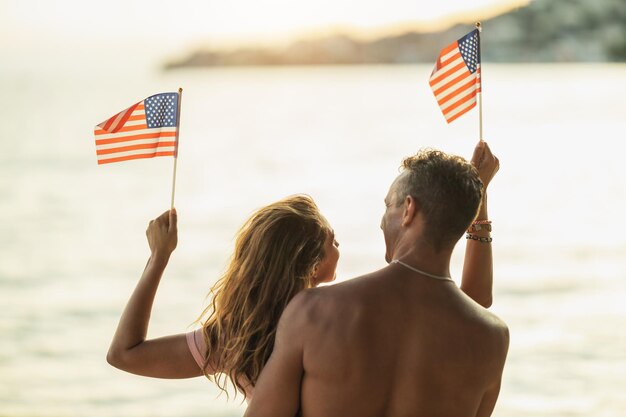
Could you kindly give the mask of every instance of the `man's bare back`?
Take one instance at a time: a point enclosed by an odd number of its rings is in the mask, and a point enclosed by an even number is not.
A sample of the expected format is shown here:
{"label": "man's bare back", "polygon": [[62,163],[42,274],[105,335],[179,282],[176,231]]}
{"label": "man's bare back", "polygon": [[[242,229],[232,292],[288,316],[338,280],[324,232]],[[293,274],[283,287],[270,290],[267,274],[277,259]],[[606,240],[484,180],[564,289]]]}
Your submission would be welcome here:
{"label": "man's bare back", "polygon": [[320,417],[374,416],[378,417],[423,416],[471,416],[490,415],[496,400],[508,344],[508,329],[497,317],[480,307],[459,290],[454,283],[429,278],[395,264],[369,275],[330,287],[316,289],[303,296],[299,303],[306,324],[299,329],[305,336],[301,404],[303,416]]}

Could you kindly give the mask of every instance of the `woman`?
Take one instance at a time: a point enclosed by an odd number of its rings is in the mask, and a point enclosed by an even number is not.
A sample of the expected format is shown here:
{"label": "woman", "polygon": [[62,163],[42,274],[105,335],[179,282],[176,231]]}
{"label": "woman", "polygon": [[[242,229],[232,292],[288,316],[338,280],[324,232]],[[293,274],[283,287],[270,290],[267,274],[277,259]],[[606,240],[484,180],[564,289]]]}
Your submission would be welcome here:
{"label": "woman", "polygon": [[[203,331],[145,340],[152,304],[160,278],[177,243],[177,219],[175,210],[166,212],[150,223],[146,232],[151,252],[146,268],[123,313],[107,356],[109,363],[123,370],[140,375],[164,378],[182,378],[225,373],[241,392],[250,395],[251,382],[255,382],[272,350],[277,321],[286,305],[299,291],[333,280],[339,253],[332,229],[309,196],[293,196],[267,206],[257,211],[242,227],[236,240],[234,254],[227,270],[211,291],[213,295],[213,303],[202,315],[208,317],[203,326]],[[223,378],[215,380],[223,390],[226,384]]]}
{"label": "woman", "polygon": [[[150,223],[146,232],[151,252],[146,268],[122,315],[107,356],[107,361],[117,368],[140,375],[164,378],[184,378],[200,376],[214,377],[219,387],[225,391],[228,380],[249,399],[256,381],[272,350],[279,317],[290,300],[300,291],[334,279],[339,253],[333,231],[310,197],[299,195],[276,202],[255,212],[238,233],[234,253],[227,270],[211,291],[213,298],[211,305],[203,312],[203,327],[199,331],[146,340],[147,327],[155,293],[170,256],[177,244],[177,219],[175,210],[167,211]],[[467,294],[486,307],[491,303],[492,264],[491,246],[474,240],[468,242],[461,287]],[[472,162],[477,168],[485,186],[485,200],[476,219],[484,224],[487,219],[486,188],[500,164],[483,141],[476,146]],[[479,231],[471,231],[476,235],[488,233],[483,226]]]}

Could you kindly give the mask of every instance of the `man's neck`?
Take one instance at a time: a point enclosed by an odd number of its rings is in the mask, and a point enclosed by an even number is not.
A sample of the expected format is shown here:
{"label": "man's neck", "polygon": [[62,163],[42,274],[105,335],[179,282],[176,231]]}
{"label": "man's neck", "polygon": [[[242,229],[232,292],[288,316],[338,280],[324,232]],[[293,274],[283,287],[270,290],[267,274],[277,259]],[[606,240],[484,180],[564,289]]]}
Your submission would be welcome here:
{"label": "man's neck", "polygon": [[442,276],[450,276],[450,262],[452,253],[452,249],[443,249],[438,251],[420,237],[416,239],[404,239],[400,241],[393,252],[391,261],[395,260],[399,260],[413,267],[433,275]]}

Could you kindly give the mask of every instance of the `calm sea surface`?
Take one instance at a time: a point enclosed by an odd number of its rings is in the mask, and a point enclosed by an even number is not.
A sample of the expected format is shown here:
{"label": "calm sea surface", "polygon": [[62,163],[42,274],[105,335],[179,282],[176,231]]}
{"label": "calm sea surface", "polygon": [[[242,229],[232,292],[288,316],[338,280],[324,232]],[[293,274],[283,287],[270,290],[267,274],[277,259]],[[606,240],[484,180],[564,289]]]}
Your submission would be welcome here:
{"label": "calm sea surface", "polygon": [[[97,166],[92,126],[150,94],[184,87],[176,202],[179,213],[179,245],[167,270],[155,301],[149,337],[187,331],[206,303],[205,294],[225,266],[238,227],[254,209],[290,194],[304,192],[313,196],[334,227],[343,251],[337,275],[341,281],[383,266],[384,245],[379,226],[384,197],[402,158],[422,147],[433,147],[470,157],[478,135],[476,110],[447,126],[428,88],[429,66],[244,69],[131,74],[0,68],[0,275],[0,416],[63,417],[104,416],[239,416],[244,412],[238,401],[227,401],[207,380],[156,380],[126,374],[107,365],[104,356],[122,310],[150,254],[143,234],[148,221],[169,207],[173,160],[166,158]],[[501,160],[501,168],[490,189],[490,213],[494,222],[495,302],[492,309],[511,326],[511,347],[495,417],[622,416],[626,407],[626,283],[626,177],[624,173],[626,65],[524,66],[486,65],[484,69],[484,136]],[[464,245],[461,241],[453,260],[453,276],[460,277]]]}

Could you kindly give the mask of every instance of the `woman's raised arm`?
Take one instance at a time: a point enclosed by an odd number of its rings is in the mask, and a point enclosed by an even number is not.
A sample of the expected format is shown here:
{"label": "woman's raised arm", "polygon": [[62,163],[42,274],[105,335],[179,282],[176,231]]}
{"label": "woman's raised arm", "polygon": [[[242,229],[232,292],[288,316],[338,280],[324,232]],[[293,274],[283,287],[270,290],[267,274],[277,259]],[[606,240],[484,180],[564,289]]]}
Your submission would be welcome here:
{"label": "woman's raised arm", "polygon": [[108,363],[122,370],[139,375],[162,378],[187,378],[201,376],[203,373],[189,350],[185,333],[181,334],[146,340],[147,331],[154,298],[161,278],[171,255],[177,244],[177,215],[174,209],[164,213],[150,222],[146,232],[151,254],[144,271],[124,310],[107,354]]}

